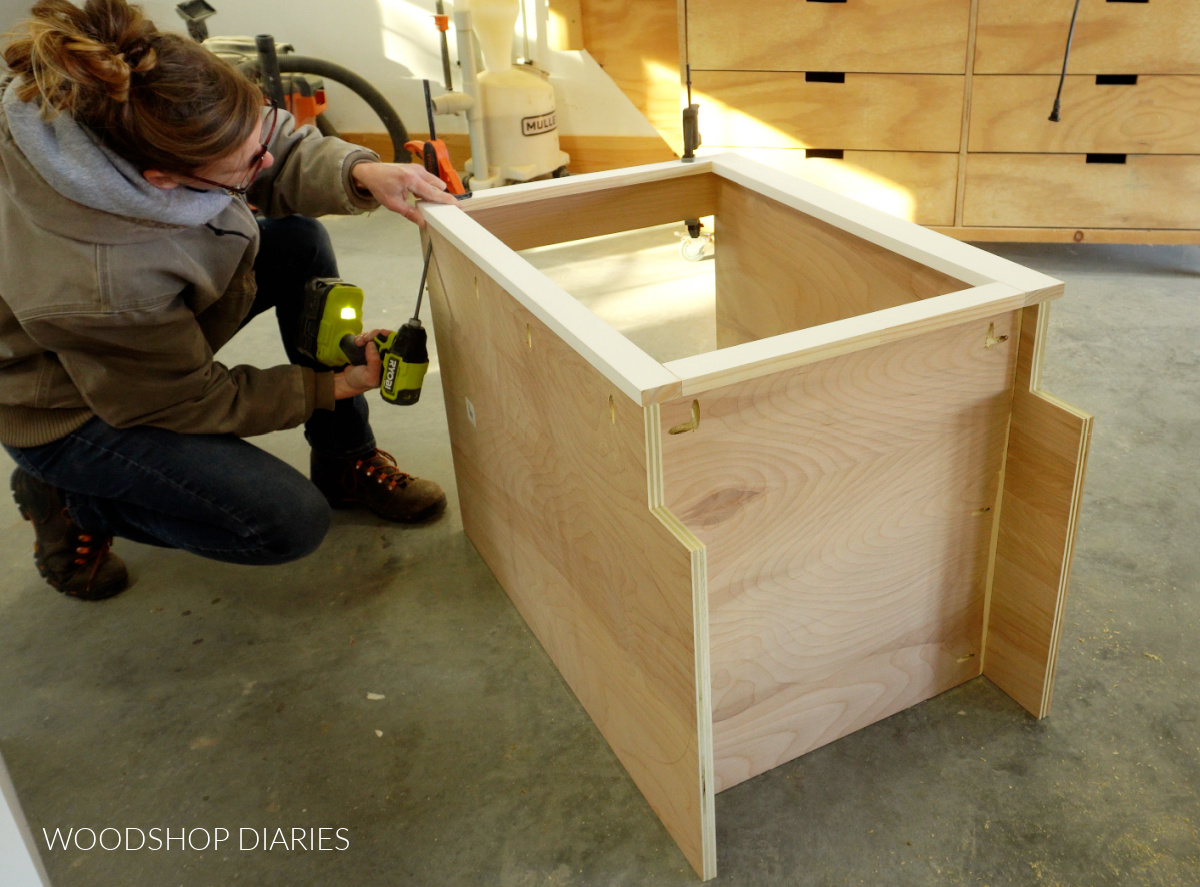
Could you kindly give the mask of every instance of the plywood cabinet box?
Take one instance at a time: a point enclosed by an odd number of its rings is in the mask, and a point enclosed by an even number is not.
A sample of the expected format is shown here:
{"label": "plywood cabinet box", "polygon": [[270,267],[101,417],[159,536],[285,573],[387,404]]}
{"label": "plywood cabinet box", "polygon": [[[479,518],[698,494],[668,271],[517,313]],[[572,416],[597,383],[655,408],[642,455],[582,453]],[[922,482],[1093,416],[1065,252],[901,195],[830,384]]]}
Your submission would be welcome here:
{"label": "plywood cabinet box", "polygon": [[[1062,295],[1061,282],[731,154],[480,192],[460,207],[425,206],[433,249],[431,297],[462,515],[467,534],[699,875],[716,876],[714,794],[983,673],[1038,718],[1047,714],[1092,418],[1039,389],[1040,357],[1047,333],[1047,301]],[[530,265],[517,250],[714,215],[717,350],[662,363],[644,352]]]}

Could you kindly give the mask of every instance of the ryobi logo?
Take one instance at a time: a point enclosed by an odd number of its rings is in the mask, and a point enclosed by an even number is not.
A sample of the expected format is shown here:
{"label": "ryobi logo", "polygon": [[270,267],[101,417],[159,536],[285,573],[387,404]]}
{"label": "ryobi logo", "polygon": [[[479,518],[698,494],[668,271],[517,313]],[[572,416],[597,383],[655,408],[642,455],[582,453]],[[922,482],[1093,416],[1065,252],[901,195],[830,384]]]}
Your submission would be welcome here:
{"label": "ryobi logo", "polygon": [[522,119],[522,130],[524,136],[533,136],[552,131],[556,129],[556,112],[553,111],[546,114]]}
{"label": "ryobi logo", "polygon": [[391,357],[387,362],[386,372],[382,387],[386,390],[390,391],[395,383],[396,372],[399,362],[399,358]]}

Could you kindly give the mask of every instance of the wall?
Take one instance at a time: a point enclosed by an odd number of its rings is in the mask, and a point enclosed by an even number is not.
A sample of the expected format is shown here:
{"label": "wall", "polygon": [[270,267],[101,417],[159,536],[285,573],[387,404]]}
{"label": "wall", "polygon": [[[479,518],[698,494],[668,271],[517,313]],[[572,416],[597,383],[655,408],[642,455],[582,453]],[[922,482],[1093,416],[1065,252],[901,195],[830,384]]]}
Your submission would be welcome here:
{"label": "wall", "polygon": [[[444,90],[438,33],[432,23],[435,0],[325,0],[209,0],[218,12],[208,21],[212,35],[273,34],[278,42],[291,42],[300,54],[322,58],[350,68],[368,80],[391,101],[411,132],[427,131],[421,78],[430,78],[437,93]],[[655,130],[590,56],[583,51],[551,51],[537,63],[550,72],[557,94],[560,133],[567,135],[610,136],[655,136]],[[339,88],[331,88],[329,119],[340,131],[383,131],[365,104]],[[186,30],[175,10],[176,0],[144,0],[142,7],[162,30]],[[0,29],[6,30],[26,14],[33,0],[0,0]],[[465,121],[457,116],[437,119],[439,132],[466,132]],[[531,47],[536,46],[533,0],[529,0],[528,17]],[[457,58],[453,29],[449,35],[452,64]],[[454,88],[462,89],[456,66]]]}
{"label": "wall", "polygon": [[49,880],[36,853],[35,844],[19,805],[16,793],[2,759],[0,759],[0,879],[5,887],[49,887]]}

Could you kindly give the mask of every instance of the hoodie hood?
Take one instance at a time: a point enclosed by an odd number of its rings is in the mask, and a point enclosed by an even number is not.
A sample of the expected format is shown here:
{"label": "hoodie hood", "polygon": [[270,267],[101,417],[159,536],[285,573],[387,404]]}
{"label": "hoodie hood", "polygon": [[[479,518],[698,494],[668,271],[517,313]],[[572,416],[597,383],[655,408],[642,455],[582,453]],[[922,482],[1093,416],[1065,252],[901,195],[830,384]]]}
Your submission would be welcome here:
{"label": "hoodie hood", "polygon": [[18,201],[38,224],[63,235],[86,241],[110,243],[154,239],[182,228],[201,225],[213,219],[229,205],[233,197],[221,191],[195,191],[184,188],[162,190],[148,183],[135,166],[99,142],[95,135],[64,112],[47,121],[42,117],[37,101],[23,102],[16,96],[15,79],[6,83],[2,100],[3,119],[0,123],[0,164],[8,180],[0,183]]}

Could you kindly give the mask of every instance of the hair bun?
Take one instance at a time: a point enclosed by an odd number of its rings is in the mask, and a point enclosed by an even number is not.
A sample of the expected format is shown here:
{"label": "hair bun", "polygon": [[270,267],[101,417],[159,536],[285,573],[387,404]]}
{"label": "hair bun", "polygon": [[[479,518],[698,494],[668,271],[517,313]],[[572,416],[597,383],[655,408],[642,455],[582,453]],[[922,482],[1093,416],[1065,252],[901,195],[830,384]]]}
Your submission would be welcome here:
{"label": "hair bun", "polygon": [[138,74],[143,74],[153,69],[157,63],[157,54],[148,40],[135,40],[117,52],[115,56],[129,66],[131,73]]}

